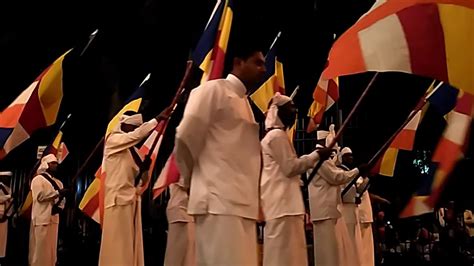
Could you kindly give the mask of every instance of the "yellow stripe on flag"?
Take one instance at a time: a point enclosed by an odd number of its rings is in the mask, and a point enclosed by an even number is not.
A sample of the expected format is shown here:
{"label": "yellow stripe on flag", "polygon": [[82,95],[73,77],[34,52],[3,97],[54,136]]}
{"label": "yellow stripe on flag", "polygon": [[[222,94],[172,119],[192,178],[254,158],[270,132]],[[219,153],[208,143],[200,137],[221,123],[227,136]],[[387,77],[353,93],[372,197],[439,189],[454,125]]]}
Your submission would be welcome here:
{"label": "yellow stripe on flag", "polygon": [[120,117],[127,111],[133,111],[138,112],[139,109],[142,101],[142,97],[131,101],[122,108],[112,119],[109,123],[107,128],[106,135],[107,137],[111,132],[119,123]]}
{"label": "yellow stripe on flag", "polygon": [[62,130],[61,132],[60,130],[54,140],[52,145],[54,149],[59,150],[59,148],[63,134]]}
{"label": "yellow stripe on flag", "polygon": [[70,50],[69,50],[57,59],[50,67],[45,74],[41,79],[39,86],[38,93],[39,99],[43,112],[45,119],[46,125],[49,126],[55,123],[62,98],[63,94],[62,83],[62,65],[64,57],[68,54]]}
{"label": "yellow stripe on flag", "polygon": [[384,155],[380,168],[380,174],[385,176],[389,176],[393,177],[395,168],[396,161],[398,153],[398,149],[394,148],[388,148]]}
{"label": "yellow stripe on flag", "polygon": [[446,54],[446,60],[448,72],[449,83],[456,88],[464,90],[474,95],[474,51],[472,48],[474,45],[474,10],[470,8],[455,5],[439,4],[438,6],[441,23],[444,31],[444,35]]}

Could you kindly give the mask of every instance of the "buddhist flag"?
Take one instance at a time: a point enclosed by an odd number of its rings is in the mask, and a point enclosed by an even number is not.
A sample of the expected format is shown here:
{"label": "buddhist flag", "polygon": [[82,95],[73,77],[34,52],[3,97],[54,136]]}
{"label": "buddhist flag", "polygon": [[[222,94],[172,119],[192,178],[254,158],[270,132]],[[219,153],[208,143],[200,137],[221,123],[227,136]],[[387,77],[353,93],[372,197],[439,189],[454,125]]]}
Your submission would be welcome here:
{"label": "buddhist flag", "polygon": [[413,117],[410,121],[399,133],[392,142],[387,150],[376,165],[372,171],[373,173],[377,173],[381,175],[393,177],[397,158],[399,149],[400,150],[412,151],[413,147],[417,129],[421,119],[422,110],[419,110]]}
{"label": "buddhist flag", "polygon": [[170,184],[178,182],[179,180],[180,175],[179,170],[177,166],[174,154],[173,152],[169,157],[153,187],[153,199],[156,199]]}
{"label": "buddhist flag", "polygon": [[4,110],[0,114],[0,159],[4,158],[10,151],[17,147],[25,141],[37,130],[53,125],[56,121],[63,94],[63,61],[65,57],[70,51],[69,50],[57,59],[35,79],[35,81],[25,90]]}
{"label": "buddhist flag", "polygon": [[280,92],[281,94],[285,94],[285,83],[284,78],[283,65],[278,59],[277,55],[278,45],[275,45],[275,43],[278,39],[282,33],[279,32],[265,58],[266,76],[262,79],[266,81],[249,97],[264,114],[267,111],[269,102],[276,92]]}
{"label": "buddhist flag", "polygon": [[472,49],[474,32],[474,1],[460,0],[389,0],[385,1],[378,1],[371,10],[362,16],[356,23],[337,39],[329,52],[328,66],[323,73],[323,77],[327,79],[369,71],[383,72],[388,71],[396,71],[428,77],[445,82],[468,93],[474,93],[474,50]]}
{"label": "buddhist flag", "polygon": [[325,79],[321,76],[313,93],[313,101],[308,112],[308,116],[310,119],[307,128],[307,132],[309,133],[317,129],[322,120],[324,112],[330,109],[335,102],[339,99],[339,81],[337,77],[330,79]]}
{"label": "buddhist flag", "polygon": [[225,57],[233,19],[233,0],[224,0],[222,1],[218,1],[209,21],[199,41],[193,54],[193,58],[195,62],[204,73],[201,80],[201,83],[213,79],[221,78],[223,74]]}
{"label": "buddhist flag", "polygon": [[474,112],[474,95],[461,91],[455,107],[447,116],[447,125],[439,142],[434,153],[432,160],[438,164],[437,168],[431,188],[431,194],[426,202],[428,205],[433,207],[437,202],[446,183],[449,175],[451,173],[459,159],[463,158],[467,142],[469,138],[472,119]]}

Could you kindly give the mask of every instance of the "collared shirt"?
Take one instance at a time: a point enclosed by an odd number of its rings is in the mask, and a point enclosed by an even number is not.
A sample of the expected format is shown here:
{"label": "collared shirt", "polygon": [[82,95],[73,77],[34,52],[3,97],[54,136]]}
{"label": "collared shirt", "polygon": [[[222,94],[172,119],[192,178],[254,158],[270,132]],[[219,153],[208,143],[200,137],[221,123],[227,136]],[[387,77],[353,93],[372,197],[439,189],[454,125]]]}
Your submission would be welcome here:
{"label": "collared shirt", "polygon": [[176,161],[181,174],[185,180],[186,187],[190,185],[190,194],[188,208],[188,214],[210,214],[233,215],[257,220],[258,214],[258,192],[261,160],[260,156],[259,127],[255,120],[250,106],[246,96],[246,89],[243,83],[235,76],[230,74],[227,78],[209,81],[198,87],[192,91],[185,109],[183,117],[176,131],[175,146]]}
{"label": "collared shirt", "polygon": [[337,207],[341,202],[341,185],[347,183],[357,175],[359,174],[359,170],[357,168],[347,171],[338,168],[332,160],[326,160],[321,166],[314,178],[311,182],[308,189],[309,191],[309,198],[311,217],[312,221],[317,221],[329,219],[336,219],[342,216]]}
{"label": "collared shirt", "polygon": [[[31,185],[32,197],[32,225],[38,225],[59,224],[59,214],[52,215],[52,206],[58,202],[59,198],[59,192],[55,190],[53,186],[43,175],[38,175],[33,178]],[[59,188],[63,188],[62,182],[46,172],[42,174],[48,175],[57,184]],[[59,205],[60,208],[64,208],[65,201],[64,197],[62,201]]]}
{"label": "collared shirt", "polygon": [[150,134],[151,131],[156,127],[158,123],[156,119],[152,119],[144,123],[133,131],[126,133],[120,130],[113,131],[107,138],[104,149],[104,155],[102,164],[105,175],[105,180],[104,185],[105,189],[104,200],[104,208],[108,208],[117,205],[126,205],[134,203],[137,198],[137,190],[135,187],[135,179],[139,172],[139,167],[135,162],[129,149],[137,144]]}
{"label": "collared shirt", "polygon": [[263,212],[266,220],[276,219],[288,215],[300,215],[305,214],[305,210],[300,185],[300,175],[309,169],[315,166],[319,158],[318,153],[315,151],[310,154],[302,156],[298,158],[293,148],[285,131],[281,129],[273,129],[267,133],[261,142],[264,166],[262,171],[261,190],[261,199]]}

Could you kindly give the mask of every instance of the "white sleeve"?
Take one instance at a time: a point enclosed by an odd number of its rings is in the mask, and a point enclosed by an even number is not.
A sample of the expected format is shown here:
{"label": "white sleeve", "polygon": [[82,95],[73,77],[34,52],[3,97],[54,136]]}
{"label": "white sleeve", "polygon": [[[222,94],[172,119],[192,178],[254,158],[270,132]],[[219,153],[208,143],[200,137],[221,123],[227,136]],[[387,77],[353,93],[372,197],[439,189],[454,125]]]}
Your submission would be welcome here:
{"label": "white sleeve", "polygon": [[126,133],[123,132],[119,133],[114,133],[110,134],[107,138],[106,144],[107,153],[111,154],[125,150],[136,145],[151,133],[153,129],[157,126],[158,122],[156,119],[152,119],[144,123],[138,127],[133,131]]}
{"label": "white sleeve", "polygon": [[337,167],[333,162],[329,161],[325,161],[321,166],[319,170],[318,169],[318,174],[330,184],[333,185],[342,185],[348,182],[359,174],[359,170],[356,168],[349,171],[346,171]]}
{"label": "white sleeve", "polygon": [[0,204],[7,202],[10,198],[11,200],[11,195],[0,195]]}
{"label": "white sleeve", "polygon": [[269,146],[272,152],[273,157],[286,177],[293,177],[302,174],[309,169],[315,166],[319,159],[318,152],[314,151],[310,154],[297,157],[285,132],[282,131],[272,135],[273,138],[269,141]]}
{"label": "white sleeve", "polygon": [[189,99],[184,111],[183,117],[179,125],[176,129],[175,146],[175,150],[176,162],[185,184],[189,184],[195,162],[199,156],[202,150],[205,145],[208,129],[211,125],[213,118],[218,107],[219,101],[218,88],[214,88],[216,83],[212,81],[212,83],[205,84],[193,90],[190,95]]}
{"label": "white sleeve", "polygon": [[59,193],[58,191],[53,189],[49,189],[49,186],[43,186],[43,182],[48,182],[41,176],[36,176],[32,181],[31,185],[32,197],[34,199],[36,198],[39,202],[54,201],[58,196],[59,198]]}

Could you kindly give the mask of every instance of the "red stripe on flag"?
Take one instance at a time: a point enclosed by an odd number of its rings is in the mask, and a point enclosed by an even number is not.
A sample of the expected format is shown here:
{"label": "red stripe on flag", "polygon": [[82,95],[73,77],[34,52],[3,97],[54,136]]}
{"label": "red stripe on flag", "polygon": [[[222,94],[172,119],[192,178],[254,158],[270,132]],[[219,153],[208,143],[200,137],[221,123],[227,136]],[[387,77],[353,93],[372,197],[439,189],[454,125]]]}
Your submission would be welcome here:
{"label": "red stripe on flag", "polygon": [[[439,15],[437,4],[424,4],[410,7],[397,13],[405,34],[410,53],[411,66],[412,72],[421,75],[435,77],[441,80],[448,80],[448,73],[447,69],[444,34]],[[426,40],[430,40],[428,43]]]}
{"label": "red stripe on flag", "polygon": [[335,101],[337,101],[339,98],[339,89],[338,85],[334,79],[330,79],[328,82],[328,90],[327,94]]}
{"label": "red stripe on flag", "polygon": [[457,112],[470,116],[472,115],[474,99],[474,96],[471,94],[467,93],[463,93],[461,97],[458,100],[454,109]]}
{"label": "red stripe on flag", "polygon": [[371,175],[376,175],[380,173],[380,171],[383,159],[384,156],[382,155],[377,161],[375,165],[374,165],[370,171]]}
{"label": "red stripe on flag", "polygon": [[91,217],[92,217],[95,212],[99,207],[99,198],[97,194],[92,198],[91,198],[85,207],[84,207],[82,211]]}
{"label": "red stripe on flag", "polygon": [[39,98],[38,92],[39,86],[39,82],[32,93],[29,99],[24,108],[21,116],[19,122],[28,134],[30,135],[36,130],[47,126]]}
{"label": "red stripe on flag", "polygon": [[396,137],[391,144],[390,147],[396,148],[404,150],[411,151],[413,148],[415,137],[416,131],[412,130],[402,130]]}
{"label": "red stripe on flag", "polygon": [[214,47],[213,54],[215,57],[210,74],[208,80],[211,80],[221,78],[223,73],[224,67],[225,55],[225,51],[220,47]]}
{"label": "red stripe on flag", "polygon": [[450,173],[454,167],[461,154],[461,147],[455,143],[443,137],[438,145],[432,160],[439,163],[438,169],[443,171],[447,173]]}

